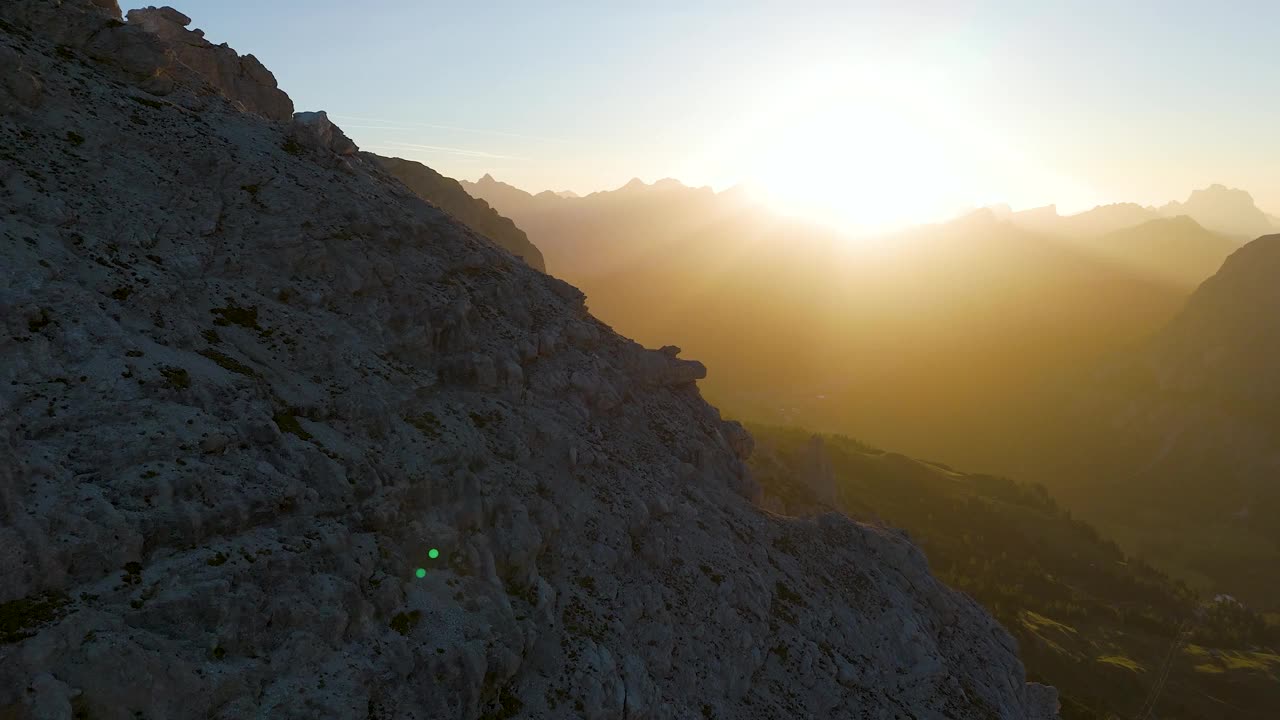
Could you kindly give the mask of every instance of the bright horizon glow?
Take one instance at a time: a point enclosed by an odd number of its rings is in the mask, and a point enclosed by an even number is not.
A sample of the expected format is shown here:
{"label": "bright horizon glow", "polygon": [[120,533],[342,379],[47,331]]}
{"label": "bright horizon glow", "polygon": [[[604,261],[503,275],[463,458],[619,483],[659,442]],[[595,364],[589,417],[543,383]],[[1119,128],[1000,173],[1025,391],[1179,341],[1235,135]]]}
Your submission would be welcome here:
{"label": "bright horizon glow", "polygon": [[869,68],[818,67],[799,74],[805,80],[788,93],[778,95],[771,107],[781,109],[763,113],[746,133],[749,144],[760,149],[747,183],[761,188],[767,201],[787,213],[812,219],[855,232],[873,232],[936,219],[956,213],[956,203],[947,199],[947,188],[957,180],[948,138],[974,129],[931,121],[940,102],[919,77]]}
{"label": "bright horizon glow", "polygon": [[717,190],[745,184],[781,211],[854,231],[870,232],[953,217],[967,209],[1002,203],[1020,209],[1056,204],[1064,215],[1117,201],[1159,206],[1215,182],[1249,191],[1262,209],[1280,213],[1279,94],[1267,93],[1276,56],[1270,29],[1280,22],[1280,4],[1244,2],[1220,8],[1186,0],[1117,4],[1091,0],[1059,5],[1003,1],[804,4],[699,0],[637,8],[567,2],[545,7],[499,1],[495,6],[425,4],[410,0],[315,0],[305,5],[227,0],[174,0],[212,40],[258,56],[301,110],[324,109],[364,149],[419,161],[452,178],[475,179],[486,173],[530,192],[569,190],[581,195],[622,186],[631,178],[671,178]]}

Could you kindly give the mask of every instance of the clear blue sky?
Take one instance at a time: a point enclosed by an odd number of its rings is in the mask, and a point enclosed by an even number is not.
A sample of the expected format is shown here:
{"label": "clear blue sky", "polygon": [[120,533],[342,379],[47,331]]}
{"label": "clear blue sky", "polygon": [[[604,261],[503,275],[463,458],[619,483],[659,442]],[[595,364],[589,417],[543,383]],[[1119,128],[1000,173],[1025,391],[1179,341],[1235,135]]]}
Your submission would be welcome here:
{"label": "clear blue sky", "polygon": [[213,40],[259,56],[302,110],[325,109],[363,147],[420,160],[451,176],[473,179],[486,172],[531,190],[568,189],[583,192],[619,186],[635,175],[650,181],[667,176],[720,188],[742,180],[821,197],[875,196],[870,212],[918,185],[911,201],[930,213],[967,203],[1007,201],[1018,207],[1057,202],[1068,209],[1104,201],[1164,202],[1215,181],[1249,189],[1264,209],[1280,214],[1280,2],[1037,2],[767,3],[704,1],[636,3],[428,2],[424,0],[181,0],[175,5]]}

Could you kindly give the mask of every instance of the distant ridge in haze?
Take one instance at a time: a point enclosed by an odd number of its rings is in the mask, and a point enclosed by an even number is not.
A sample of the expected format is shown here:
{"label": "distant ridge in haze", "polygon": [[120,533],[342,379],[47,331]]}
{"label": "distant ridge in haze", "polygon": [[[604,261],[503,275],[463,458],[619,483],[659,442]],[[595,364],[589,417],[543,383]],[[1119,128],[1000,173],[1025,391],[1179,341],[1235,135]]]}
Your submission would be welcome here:
{"label": "distant ridge in haze", "polygon": [[1119,203],[1099,206],[1087,211],[1070,215],[1060,215],[1054,205],[1013,212],[1006,206],[996,207],[997,213],[1020,227],[1041,232],[1076,237],[1106,234],[1162,217],[1186,215],[1208,230],[1246,240],[1280,229],[1280,220],[1259,210],[1247,191],[1214,184],[1206,188],[1192,191],[1186,202],[1170,202],[1158,208],[1131,203]]}
{"label": "distant ridge in haze", "polygon": [[1151,559],[1212,587],[1268,609],[1280,608],[1280,578],[1258,569],[1280,563],[1280,482],[1280,381],[1275,371],[1280,358],[1280,233],[1258,238],[1230,254],[1218,272],[1199,286],[1182,311],[1140,348],[1102,365],[1096,372],[1063,388],[1061,396],[1042,403],[1054,416],[1045,418],[1050,446],[1032,454],[1032,463],[1055,457],[1048,481],[1065,497],[1072,497],[1108,530]]}
{"label": "distant ridge in haze", "polygon": [[476,198],[482,199],[518,224],[543,252],[549,273],[580,278],[586,273],[595,274],[637,264],[647,264],[678,249],[667,244],[683,245],[690,252],[689,243],[679,241],[682,236],[707,223],[737,215],[749,201],[737,187],[716,194],[710,187],[691,188],[670,177],[648,185],[636,177],[619,188],[572,197],[549,191],[532,194],[486,174],[475,182],[461,181],[462,188]]}
{"label": "distant ridge in haze", "polygon": [[1012,213],[1008,219],[1020,227],[1036,231],[1075,237],[1099,235],[1134,226],[1161,217],[1155,210],[1132,203],[1118,203],[1100,206],[1081,213],[1065,216],[1059,215],[1055,205]]}
{"label": "distant ridge in haze", "polygon": [[1160,208],[1159,212],[1166,216],[1185,214],[1195,219],[1206,228],[1226,234],[1252,238],[1279,230],[1280,226],[1274,224],[1272,218],[1258,209],[1251,195],[1247,191],[1226,187],[1220,184],[1215,184],[1203,189],[1193,191],[1185,203],[1172,202]]}
{"label": "distant ridge in haze", "polygon": [[1207,230],[1189,216],[1180,216],[1152,219],[1137,225],[1117,230],[1082,241],[1085,246],[1091,248],[1101,257],[1116,261],[1135,271],[1180,287],[1191,289],[1215,273],[1229,255],[1240,246],[1234,238]]}
{"label": "distant ridge in haze", "polygon": [[962,465],[970,463],[981,444],[997,449],[1006,443],[988,436],[994,416],[1023,401],[1025,388],[1053,368],[1088,361],[1159,328],[1178,311],[1188,290],[1105,257],[1069,238],[1021,228],[984,209],[952,222],[916,228],[864,245],[826,228],[773,213],[739,189],[719,192],[663,180],[649,185],[636,179],[617,189],[568,200],[547,192],[534,195],[487,176],[464,186],[513,219],[544,252],[549,271],[583,288],[593,313],[643,342],[676,344],[717,368],[703,383],[709,395],[737,415],[859,435],[880,444]]}

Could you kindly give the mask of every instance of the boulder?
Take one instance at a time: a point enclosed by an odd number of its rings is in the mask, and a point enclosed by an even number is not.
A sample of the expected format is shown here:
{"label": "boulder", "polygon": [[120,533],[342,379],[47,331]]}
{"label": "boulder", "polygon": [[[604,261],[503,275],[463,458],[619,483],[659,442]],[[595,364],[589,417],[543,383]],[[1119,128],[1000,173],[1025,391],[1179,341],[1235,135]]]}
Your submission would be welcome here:
{"label": "boulder", "polygon": [[324,111],[302,112],[294,114],[289,129],[290,137],[303,146],[334,153],[341,156],[352,156],[358,152],[357,146],[343,133],[339,127],[331,122]]}
{"label": "boulder", "polygon": [[192,19],[170,7],[152,8],[130,10],[127,15],[128,23],[139,27],[158,38],[182,65],[194,72],[227,98],[246,110],[279,123],[287,123],[293,118],[293,102],[277,85],[275,77],[252,55],[241,56],[226,45],[215,45],[204,38],[202,32],[187,30]]}

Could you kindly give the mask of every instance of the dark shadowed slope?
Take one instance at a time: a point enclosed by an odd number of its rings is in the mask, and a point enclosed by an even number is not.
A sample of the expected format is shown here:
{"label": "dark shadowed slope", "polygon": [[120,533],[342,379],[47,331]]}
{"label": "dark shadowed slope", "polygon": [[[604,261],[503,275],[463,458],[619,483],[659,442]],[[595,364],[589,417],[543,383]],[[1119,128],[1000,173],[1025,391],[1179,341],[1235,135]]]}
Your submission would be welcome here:
{"label": "dark shadowed slope", "polygon": [[1217,591],[1232,593],[1267,608],[1280,608],[1280,577],[1260,570],[1280,562],[1280,427],[1280,324],[1280,234],[1258,238],[1230,255],[1219,272],[1199,286],[1181,313],[1142,348],[1114,359],[1089,375],[1064,384],[1060,394],[1045,400],[1044,443],[1028,445],[1026,471],[1043,472],[1062,494],[1081,506],[1129,547]]}
{"label": "dark shadowed slope", "polygon": [[1280,701],[1280,623],[1268,627],[1263,617],[1232,602],[1198,596],[1141,561],[1131,557],[1058,505],[1042,487],[985,475],[970,474],[867,447],[845,437],[818,436],[796,429],[750,426],[758,444],[750,462],[765,492],[765,505],[786,513],[812,512],[830,507],[906,529],[927,555],[934,570],[951,585],[974,595],[1017,637],[1029,671],[1062,691],[1064,720],[1098,720],[1135,717],[1158,682],[1167,657],[1171,668],[1152,715],[1167,720],[1271,720]]}
{"label": "dark shadowed slope", "polygon": [[529,240],[525,233],[509,219],[501,215],[482,199],[471,197],[458,181],[444,176],[420,163],[399,158],[385,157],[365,152],[365,156],[377,162],[419,196],[447,212],[461,222],[523,260],[533,268],[546,271],[542,253]]}

